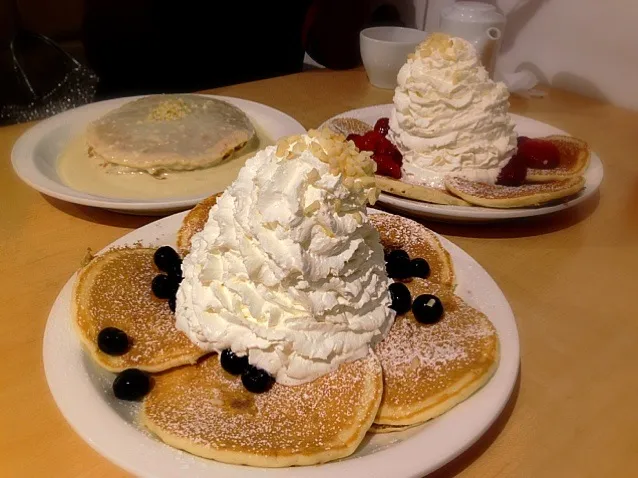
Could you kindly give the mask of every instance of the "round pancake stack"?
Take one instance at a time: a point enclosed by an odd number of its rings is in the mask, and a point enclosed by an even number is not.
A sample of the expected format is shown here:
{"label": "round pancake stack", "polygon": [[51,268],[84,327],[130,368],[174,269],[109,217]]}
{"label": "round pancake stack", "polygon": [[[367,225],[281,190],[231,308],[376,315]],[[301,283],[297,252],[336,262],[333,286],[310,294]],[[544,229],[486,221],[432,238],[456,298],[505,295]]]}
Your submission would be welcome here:
{"label": "round pancake stack", "polygon": [[[436,204],[459,206],[479,206],[493,208],[513,208],[537,206],[572,196],[582,190],[585,184],[583,175],[589,163],[590,151],[587,143],[577,138],[563,135],[554,135],[541,138],[555,146],[559,153],[559,165],[554,169],[537,169],[529,168],[525,177],[525,183],[519,186],[494,185],[470,180],[457,176],[448,176],[445,180],[445,190],[405,182],[380,175],[376,176],[377,187],[386,193],[415,200]],[[370,131],[373,127],[355,118],[333,118],[326,126],[345,135]]]}
{"label": "round pancake stack", "polygon": [[[152,261],[153,250],[145,248],[115,249],[95,258],[80,271],[74,293],[74,318],[84,344],[98,364],[114,372],[131,366],[151,371],[166,370],[154,376],[154,385],[142,404],[141,423],[167,444],[200,456],[224,462],[267,467],[278,467],[321,463],[349,456],[359,445],[367,432],[389,432],[417,425],[442,413],[468,397],[490,379],[498,363],[498,338],[493,326],[486,317],[454,295],[455,277],[450,256],[432,232],[417,223],[401,217],[385,214],[371,214],[370,218],[386,250],[403,249],[412,257],[422,257],[430,263],[431,273],[427,279],[414,279],[406,283],[413,296],[425,293],[436,294],[444,304],[445,314],[437,324],[419,324],[411,312],[397,317],[389,333],[365,358],[343,364],[335,371],[306,384],[292,387],[276,384],[266,393],[254,394],[245,390],[239,377],[231,375],[222,369],[217,354],[206,355],[190,366],[202,353],[174,328],[174,319],[165,303],[152,297],[150,283],[157,271]],[[115,326],[127,332],[134,342],[128,354],[112,358],[96,349],[96,335],[104,326]],[[178,233],[180,253],[188,252],[191,237],[204,226],[216,198],[208,198],[187,215]]]}
{"label": "round pancake stack", "polygon": [[172,95],[152,95],[129,102],[94,121],[87,126],[86,139],[90,154],[106,165],[128,168],[155,173],[162,171],[194,170],[213,166],[221,162],[246,145],[255,135],[255,130],[249,118],[238,108],[224,101],[202,95],[176,94]]}

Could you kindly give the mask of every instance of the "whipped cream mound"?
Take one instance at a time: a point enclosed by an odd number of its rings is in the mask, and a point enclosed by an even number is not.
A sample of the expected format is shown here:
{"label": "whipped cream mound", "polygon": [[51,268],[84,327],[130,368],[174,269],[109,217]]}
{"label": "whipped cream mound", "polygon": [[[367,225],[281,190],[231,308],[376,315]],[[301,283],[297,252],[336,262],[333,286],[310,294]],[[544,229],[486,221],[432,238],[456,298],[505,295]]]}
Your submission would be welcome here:
{"label": "whipped cream mound", "polygon": [[377,197],[374,176],[375,165],[367,153],[359,153],[352,143],[326,129],[286,139],[259,152],[249,160],[212,209],[204,229],[193,237],[190,252],[183,260],[183,280],[177,293],[176,326],[204,350],[220,352],[228,348],[239,355],[248,355],[249,362],[273,375],[278,383],[293,385],[311,381],[337,368],[339,364],[364,357],[387,332],[394,319],[388,287],[391,282],[386,275],[383,253],[378,234],[366,215],[366,204]]}
{"label": "whipped cream mound", "polygon": [[509,161],[516,149],[516,136],[513,122],[508,115],[508,90],[504,84],[490,79],[487,71],[481,64],[473,45],[465,40],[440,33],[434,33],[421,43],[400,70],[398,74],[394,98],[394,107],[390,117],[389,138],[399,149],[403,155],[402,179],[407,182],[444,189],[444,179],[449,174],[483,182],[494,183],[501,168]]}

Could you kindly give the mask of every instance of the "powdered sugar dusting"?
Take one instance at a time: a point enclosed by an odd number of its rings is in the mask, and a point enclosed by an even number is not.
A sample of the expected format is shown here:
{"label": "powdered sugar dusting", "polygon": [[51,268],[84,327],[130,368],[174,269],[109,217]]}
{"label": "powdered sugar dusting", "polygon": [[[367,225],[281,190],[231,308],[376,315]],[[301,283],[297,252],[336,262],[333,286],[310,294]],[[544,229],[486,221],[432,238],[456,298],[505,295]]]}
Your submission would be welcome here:
{"label": "powdered sugar dusting", "polygon": [[371,222],[379,233],[381,242],[386,250],[403,249],[413,258],[423,258],[427,260],[430,266],[431,272],[428,280],[435,283],[453,284],[454,278],[451,261],[447,252],[443,247],[435,234],[424,226],[412,220],[403,217],[382,213],[369,215]]}
{"label": "powdered sugar dusting", "polygon": [[413,297],[426,293],[437,295],[443,303],[445,312],[443,318],[437,323],[432,325],[418,323],[411,312],[397,318],[394,325],[387,336],[375,349],[381,361],[384,372],[385,401],[396,405],[422,401],[433,395],[446,389],[468,372],[489,367],[492,362],[497,339],[494,327],[484,315],[466,304],[448,289],[419,279],[415,279],[407,284]]}
{"label": "powdered sugar dusting", "polygon": [[214,450],[230,450],[269,456],[288,456],[301,453],[310,454],[341,447],[363,432],[363,423],[372,417],[376,400],[381,392],[381,368],[378,360],[372,353],[367,358],[341,365],[339,369],[310,383],[292,387],[275,384],[270,391],[262,394],[252,394],[243,388],[240,378],[231,376],[222,370],[216,355],[209,356],[196,366],[177,369],[159,375],[154,388],[144,403],[145,416],[164,432],[193,444]]}
{"label": "powdered sugar dusting", "polygon": [[446,185],[454,191],[458,191],[460,194],[483,199],[512,199],[528,197],[544,194],[553,194],[562,192],[572,188],[582,181],[580,177],[541,183],[529,184],[525,184],[518,186],[506,186],[489,184],[472,181],[459,177],[455,177],[446,179]]}
{"label": "powdered sugar dusting", "polygon": [[192,344],[186,336],[175,328],[174,314],[169,309],[167,301],[155,298],[151,290],[152,279],[160,273],[153,264],[153,256],[155,249],[145,248],[128,248],[124,249],[114,249],[94,259],[87,271],[80,276],[81,285],[78,289],[79,297],[78,308],[79,312],[78,323],[80,328],[92,343],[97,344],[97,335],[104,327],[116,327],[124,331],[133,342],[127,354],[118,357],[105,355],[99,352],[103,360],[114,367],[154,366],[171,361],[179,357],[187,356],[188,361],[193,361],[202,354],[199,348]]}

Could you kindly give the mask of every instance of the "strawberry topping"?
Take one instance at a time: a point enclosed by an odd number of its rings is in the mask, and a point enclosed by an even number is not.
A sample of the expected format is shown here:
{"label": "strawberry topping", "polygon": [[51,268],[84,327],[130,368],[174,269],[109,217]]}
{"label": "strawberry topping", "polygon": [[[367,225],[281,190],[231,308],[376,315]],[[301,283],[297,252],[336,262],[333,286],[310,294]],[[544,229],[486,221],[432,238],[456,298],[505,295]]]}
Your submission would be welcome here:
{"label": "strawberry topping", "polygon": [[346,139],[353,141],[356,147],[360,150],[373,152],[372,158],[377,164],[377,174],[390,177],[397,179],[401,179],[402,154],[390,140],[386,137],[389,130],[389,118],[380,118],[375,124],[374,129],[362,135],[354,134],[348,135]]}
{"label": "strawberry topping", "polygon": [[553,169],[559,166],[560,158],[560,153],[557,147],[550,141],[539,139],[532,139],[528,138],[518,144],[518,153],[524,157],[529,168],[540,169]]}

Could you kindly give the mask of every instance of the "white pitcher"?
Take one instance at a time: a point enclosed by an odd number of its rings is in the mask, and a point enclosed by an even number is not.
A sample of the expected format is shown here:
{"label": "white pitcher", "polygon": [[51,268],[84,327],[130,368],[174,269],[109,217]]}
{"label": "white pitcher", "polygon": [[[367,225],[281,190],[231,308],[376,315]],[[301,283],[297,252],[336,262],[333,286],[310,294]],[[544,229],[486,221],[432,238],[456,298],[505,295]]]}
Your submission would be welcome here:
{"label": "white pitcher", "polygon": [[453,36],[461,37],[472,43],[475,47],[482,63],[492,78],[493,76],[496,59],[500,47],[502,36],[506,21],[505,16],[498,11],[495,6],[486,3],[470,1],[459,1],[441,11],[440,31]]}

